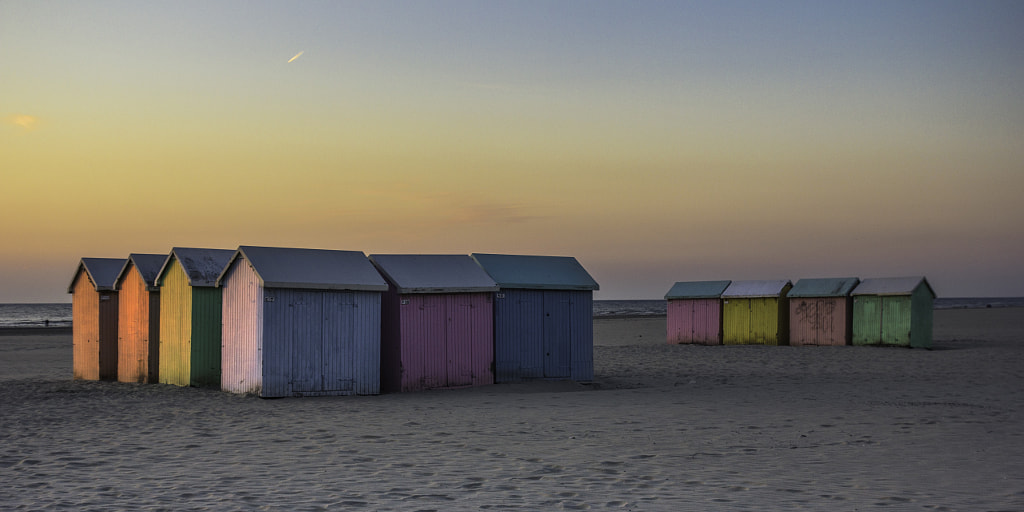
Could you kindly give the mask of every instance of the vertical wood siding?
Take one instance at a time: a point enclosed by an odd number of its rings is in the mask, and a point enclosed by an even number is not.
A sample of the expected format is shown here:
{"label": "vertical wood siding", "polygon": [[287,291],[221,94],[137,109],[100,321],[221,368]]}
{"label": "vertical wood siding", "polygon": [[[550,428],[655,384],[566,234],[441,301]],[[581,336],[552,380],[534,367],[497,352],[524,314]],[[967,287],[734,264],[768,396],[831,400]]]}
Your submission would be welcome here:
{"label": "vertical wood siding", "polygon": [[159,291],[149,291],[148,330],[148,343],[147,354],[148,358],[147,367],[148,372],[147,379],[148,383],[159,383],[159,364],[160,344],[159,340],[160,324],[160,295]]}
{"label": "vertical wood siding", "polygon": [[934,300],[930,292],[927,287],[923,285],[919,285],[914,291],[911,297],[912,304],[911,305],[911,347],[927,348],[931,347],[933,335],[933,314]]}
{"label": "vertical wood siding", "polygon": [[507,289],[496,293],[494,301],[495,327],[495,378],[497,382],[511,382],[525,379],[542,378],[544,374],[544,330],[543,317],[544,311],[543,292],[536,290]]}
{"label": "vertical wood siding", "polygon": [[506,289],[494,294],[495,378],[496,382],[505,382],[539,378],[558,379],[593,380],[593,354],[592,291]]}
{"label": "vertical wood siding", "polygon": [[159,378],[161,383],[188,386],[190,381],[192,322],[192,292],[183,269],[177,261],[173,261],[164,274],[161,286],[160,315],[160,347]]}
{"label": "vertical wood siding", "polygon": [[[375,394],[380,393],[381,343],[381,301],[379,292],[366,292],[278,289],[262,290],[259,300],[263,303],[262,365],[263,369],[261,397]],[[234,300],[225,284],[225,311],[229,310],[228,301]]]}
{"label": "vertical wood siding", "polygon": [[722,326],[721,303],[720,299],[674,299],[667,302],[667,336],[669,344],[695,344],[716,345],[721,344],[722,336]]}
{"label": "vertical wood siding", "polygon": [[570,291],[570,305],[569,318],[571,334],[571,367],[570,378],[575,381],[588,382],[593,380],[593,291]]}
{"label": "vertical wood siding", "polygon": [[150,318],[149,294],[145,281],[134,265],[129,264],[129,269],[119,286],[118,367],[118,380],[122,382],[144,383],[148,381],[149,373],[149,322]]}
{"label": "vertical wood siding", "polygon": [[84,270],[80,270],[74,284],[72,296],[73,369],[73,378],[77,380],[99,380],[99,296]]}
{"label": "vertical wood siding", "polygon": [[789,315],[785,298],[765,297],[756,298],[733,298],[723,301],[723,344],[743,344],[776,345],[788,343],[788,321]]}
{"label": "vertical wood siding", "polygon": [[846,345],[850,343],[851,315],[851,300],[847,297],[802,297],[790,299],[790,345]]}
{"label": "vertical wood siding", "polygon": [[397,292],[394,285],[389,285],[389,290],[383,293],[381,299],[381,333],[380,366],[381,392],[397,392],[401,391],[404,370],[402,366],[402,340],[401,336],[402,314],[401,296]]}
{"label": "vertical wood siding", "polygon": [[222,292],[220,288],[208,287],[192,287],[192,317],[189,385],[200,387],[208,387],[219,388],[221,379],[221,344]]}
{"label": "vertical wood siding", "polygon": [[117,380],[118,354],[118,293],[113,291],[104,291],[99,293],[99,380]]}
{"label": "vertical wood siding", "polygon": [[222,290],[223,305],[222,324],[222,360],[221,389],[228,392],[261,394],[263,369],[262,342],[264,319],[263,313],[264,295],[258,279],[250,264],[245,260],[239,257],[225,275]]}
{"label": "vertical wood siding", "polygon": [[854,297],[853,316],[853,345],[873,345],[880,344],[882,339],[882,322],[881,297],[866,295]]}
{"label": "vertical wood siding", "polygon": [[460,293],[454,294],[411,294],[399,295],[399,327],[401,390],[406,391],[488,384],[495,382],[492,367],[494,359],[493,306],[490,293]]}

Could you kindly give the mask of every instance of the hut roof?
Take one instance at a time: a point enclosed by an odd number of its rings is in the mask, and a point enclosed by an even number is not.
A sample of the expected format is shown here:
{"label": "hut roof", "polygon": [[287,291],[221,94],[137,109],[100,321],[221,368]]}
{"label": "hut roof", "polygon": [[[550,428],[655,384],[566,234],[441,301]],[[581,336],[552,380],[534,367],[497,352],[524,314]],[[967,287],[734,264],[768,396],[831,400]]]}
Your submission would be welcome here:
{"label": "hut roof", "polygon": [[682,282],[676,282],[665,296],[665,300],[678,299],[689,299],[720,298],[722,294],[727,288],[731,284],[731,280],[721,280],[719,281],[704,281]]}
{"label": "hut roof", "polygon": [[131,266],[135,266],[138,270],[147,287],[155,287],[157,277],[164,262],[167,258],[167,254],[142,254],[132,253],[125,262],[117,276],[115,282],[117,288],[120,288],[120,283],[125,277]]}
{"label": "hut roof", "polygon": [[471,256],[500,287],[508,288],[573,290],[598,290],[599,285],[574,257],[515,255],[487,254],[474,253]]}
{"label": "hut roof", "polygon": [[395,285],[399,293],[449,293],[498,291],[497,283],[468,255],[372,255],[368,257],[388,281]]}
{"label": "hut roof", "polygon": [[780,296],[786,287],[791,285],[791,281],[787,280],[748,280],[746,281],[733,281],[722,294],[722,298],[749,298],[776,297]]}
{"label": "hut roof", "polygon": [[800,279],[787,294],[788,297],[847,297],[860,281],[855,277],[846,277],[844,278],[818,278]]}
{"label": "hut roof", "polygon": [[68,293],[72,293],[75,283],[84,268],[96,291],[111,291],[115,290],[116,280],[122,267],[124,266],[127,260],[119,258],[82,258],[68,287]]}
{"label": "hut roof", "polygon": [[245,246],[240,246],[218,277],[216,286],[221,286],[228,270],[237,258],[242,257],[250,263],[264,288],[290,288],[334,290],[386,291],[388,287],[387,283],[372,265],[363,252],[313,249]]}
{"label": "hut roof", "polygon": [[190,287],[214,287],[219,276],[235,252],[231,250],[199,248],[186,248],[174,247],[166,258],[158,274],[158,280],[164,275],[172,261],[176,260],[180,262],[188,279]]}
{"label": "hut roof", "polygon": [[923,283],[927,288],[932,297],[936,296],[930,285],[923,276],[911,276],[909,277],[879,278],[871,278],[865,279],[853,290],[852,295],[910,295],[917,287]]}

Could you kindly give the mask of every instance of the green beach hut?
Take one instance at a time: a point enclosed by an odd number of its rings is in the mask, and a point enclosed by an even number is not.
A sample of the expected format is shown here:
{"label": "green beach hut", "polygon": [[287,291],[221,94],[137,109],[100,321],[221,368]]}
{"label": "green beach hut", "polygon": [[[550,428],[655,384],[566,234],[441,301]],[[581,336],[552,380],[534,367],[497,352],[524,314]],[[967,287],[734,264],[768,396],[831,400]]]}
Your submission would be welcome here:
{"label": "green beach hut", "polygon": [[933,290],[925,278],[920,276],[911,277],[881,278],[865,279],[852,291],[853,303],[852,345],[885,345],[930,348],[932,339],[933,303],[936,296]]}
{"label": "green beach hut", "polygon": [[722,314],[723,328],[722,335],[723,345],[784,345],[788,343],[789,335],[788,325],[789,313],[787,294],[793,284],[788,280],[753,280],[751,281],[733,281],[722,294]]}
{"label": "green beach hut", "polygon": [[221,378],[221,340],[222,290],[216,286],[217,279],[234,254],[234,250],[192,248],[173,248],[157,275],[156,284],[160,289],[160,343],[159,382],[181,386],[219,387]]}

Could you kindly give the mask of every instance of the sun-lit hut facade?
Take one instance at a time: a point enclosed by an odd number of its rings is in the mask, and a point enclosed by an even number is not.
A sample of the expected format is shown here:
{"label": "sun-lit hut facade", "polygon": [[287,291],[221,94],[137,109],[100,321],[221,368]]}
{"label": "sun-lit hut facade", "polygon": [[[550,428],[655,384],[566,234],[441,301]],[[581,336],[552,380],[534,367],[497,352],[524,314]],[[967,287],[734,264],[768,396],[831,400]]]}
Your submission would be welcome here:
{"label": "sun-lit hut facade", "polygon": [[731,283],[728,279],[716,281],[704,281],[676,282],[666,294],[666,311],[667,343],[672,344],[691,344],[718,345],[722,344],[722,294]]}
{"label": "sun-lit hut facade", "polygon": [[115,289],[115,281],[126,260],[117,258],[81,258],[67,290],[72,296],[73,379],[90,380],[116,380],[118,360],[118,295]]}
{"label": "sun-lit hut facade", "polygon": [[748,280],[744,281],[733,281],[722,294],[723,304],[723,344],[783,345],[789,342],[788,326],[789,318],[787,295],[792,286],[790,280]]}
{"label": "sun-lit hut facade", "polygon": [[569,379],[577,381],[593,381],[593,292],[600,286],[574,257],[488,254],[471,254],[473,258],[500,287],[493,299],[494,315],[495,381],[503,382],[537,379]]}
{"label": "sun-lit hut facade", "polygon": [[864,279],[852,292],[853,302],[853,314],[852,341],[853,345],[887,345],[930,348],[932,342],[933,326],[933,305],[936,295],[924,276],[913,276],[911,277],[879,278]]}
{"label": "sun-lit hut facade", "polygon": [[217,281],[223,293],[221,390],[254,394],[263,397],[349,395],[371,395],[380,393],[381,295],[389,286],[362,252],[329,250],[241,246]]}
{"label": "sun-lit hut facade", "polygon": [[160,339],[159,382],[181,386],[220,387],[221,347],[221,321],[222,307],[221,290],[215,286],[217,279],[235,252],[231,250],[200,248],[176,248],[170,252],[159,272],[156,282],[160,289]]}
{"label": "sun-lit hut facade", "polygon": [[389,288],[382,298],[381,387],[384,392],[411,391],[492,384],[494,380],[493,292],[498,290],[497,284],[467,255],[371,255],[370,259],[388,282]]}
{"label": "sun-lit hut facade", "polygon": [[789,345],[850,345],[852,335],[852,313],[853,303],[850,294],[860,281],[855,277],[844,277],[840,278],[810,278],[800,279],[787,294],[789,304],[790,326]]}
{"label": "sun-lit hut facade", "polygon": [[159,289],[156,285],[156,277],[167,256],[166,254],[131,254],[118,275],[115,286],[118,293],[119,312],[118,317],[118,380],[122,382],[149,383],[158,383],[159,355]]}

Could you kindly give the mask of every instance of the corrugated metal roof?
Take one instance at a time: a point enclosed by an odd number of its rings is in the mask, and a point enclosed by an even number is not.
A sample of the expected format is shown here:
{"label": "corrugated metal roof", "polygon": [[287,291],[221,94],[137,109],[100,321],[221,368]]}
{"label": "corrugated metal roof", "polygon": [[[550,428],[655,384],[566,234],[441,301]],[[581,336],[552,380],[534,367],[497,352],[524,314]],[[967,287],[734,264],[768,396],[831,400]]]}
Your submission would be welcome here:
{"label": "corrugated metal roof", "polygon": [[910,294],[923,282],[934,298],[935,293],[926,279],[922,276],[909,276],[907,277],[879,278],[871,278],[865,279],[853,290],[852,295],[905,295]]}
{"label": "corrugated metal roof", "polygon": [[68,293],[72,293],[75,281],[79,275],[80,271],[84,268],[92,281],[96,291],[113,291],[120,271],[128,259],[116,258],[82,258],[68,287]]}
{"label": "corrugated metal roof", "polygon": [[172,260],[177,259],[182,266],[188,279],[190,287],[214,287],[219,276],[235,253],[233,250],[200,248],[186,248],[174,247],[166,258],[158,274],[158,279],[163,276]]}
{"label": "corrugated metal roof", "polygon": [[446,293],[498,291],[497,283],[468,255],[370,255],[370,259],[387,280],[394,284],[400,293]]}
{"label": "corrugated metal roof", "polygon": [[740,298],[747,297],[751,298],[762,297],[775,297],[779,296],[785,287],[792,284],[789,280],[748,280],[746,281],[733,281],[723,293],[721,297],[726,298],[731,297]]}
{"label": "corrugated metal roof", "polygon": [[133,265],[138,269],[142,278],[148,287],[154,287],[160,270],[167,258],[167,254],[144,254],[132,253],[119,272],[115,281],[120,287],[120,282],[124,277],[130,266]]}
{"label": "corrugated metal roof", "polygon": [[[288,288],[336,290],[387,291],[388,287],[387,283],[361,251],[350,251],[270,247],[240,246],[231,261],[239,257],[246,259],[252,266],[263,288]],[[222,282],[225,274],[230,266],[230,262],[222,271],[217,281],[218,287]]]}
{"label": "corrugated metal roof", "polygon": [[599,290],[599,285],[574,257],[519,255],[485,254],[474,253],[470,256],[481,266],[500,287],[526,289],[591,290]]}
{"label": "corrugated metal roof", "polygon": [[855,277],[845,277],[843,278],[812,278],[800,279],[787,294],[788,297],[841,297],[848,296],[860,281]]}
{"label": "corrugated metal roof", "polygon": [[719,298],[731,283],[731,280],[722,280],[718,281],[705,281],[683,282],[676,282],[665,296],[665,300],[679,299]]}

